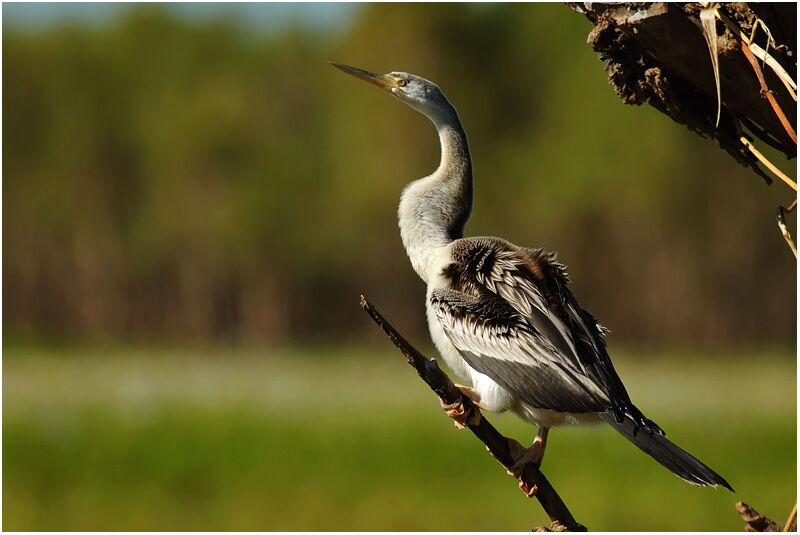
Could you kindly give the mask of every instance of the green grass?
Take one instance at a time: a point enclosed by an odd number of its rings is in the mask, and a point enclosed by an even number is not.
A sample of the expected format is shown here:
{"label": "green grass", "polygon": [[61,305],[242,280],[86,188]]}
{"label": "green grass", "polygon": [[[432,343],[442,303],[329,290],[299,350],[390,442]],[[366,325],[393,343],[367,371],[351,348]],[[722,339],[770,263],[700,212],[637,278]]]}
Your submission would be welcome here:
{"label": "green grass", "polygon": [[[470,432],[456,430],[440,410],[435,399],[397,352],[382,348],[375,351],[286,350],[256,353],[237,351],[54,350],[5,348],[3,367],[3,530],[526,530],[548,522],[535,500],[528,500]],[[721,473],[737,490],[737,494],[685,484],[606,427],[558,429],[551,434],[543,469],[579,521],[596,530],[742,530],[742,525],[732,505],[742,499],[780,522],[796,499],[796,367],[792,354],[762,353],[710,359],[695,355],[650,358],[633,354],[616,357],[618,368],[639,406],[668,432],[669,437]],[[527,443],[535,431],[511,415],[489,416],[502,431]]]}

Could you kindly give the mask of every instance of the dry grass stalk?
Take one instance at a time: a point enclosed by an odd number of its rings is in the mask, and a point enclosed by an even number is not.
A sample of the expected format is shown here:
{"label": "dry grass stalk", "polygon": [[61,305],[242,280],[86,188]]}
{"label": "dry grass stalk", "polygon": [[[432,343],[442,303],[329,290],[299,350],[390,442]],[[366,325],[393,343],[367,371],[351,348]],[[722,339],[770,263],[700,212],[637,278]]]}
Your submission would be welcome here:
{"label": "dry grass stalk", "polygon": [[785,222],[785,214],[790,213],[796,207],[797,201],[795,200],[788,209],[785,209],[781,206],[778,207],[777,214],[777,220],[779,228],[783,236],[794,256],[797,258],[797,252],[796,245]]}
{"label": "dry grass stalk", "polygon": [[754,145],[743,135],[740,138],[740,142],[765,166],[776,176],[780,179],[796,192],[797,192],[797,183],[787,176],[756,149]]}

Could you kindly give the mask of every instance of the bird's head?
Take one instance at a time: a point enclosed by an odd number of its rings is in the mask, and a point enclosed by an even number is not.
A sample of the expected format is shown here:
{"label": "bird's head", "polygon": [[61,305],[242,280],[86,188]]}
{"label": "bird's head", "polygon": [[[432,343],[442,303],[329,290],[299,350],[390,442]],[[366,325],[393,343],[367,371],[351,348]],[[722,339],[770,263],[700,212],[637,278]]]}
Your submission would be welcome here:
{"label": "bird's head", "polygon": [[419,76],[404,72],[392,72],[381,75],[346,65],[331,62],[332,65],[346,73],[373,84],[387,91],[400,100],[428,117],[435,123],[456,118],[456,112],[439,87],[434,83]]}

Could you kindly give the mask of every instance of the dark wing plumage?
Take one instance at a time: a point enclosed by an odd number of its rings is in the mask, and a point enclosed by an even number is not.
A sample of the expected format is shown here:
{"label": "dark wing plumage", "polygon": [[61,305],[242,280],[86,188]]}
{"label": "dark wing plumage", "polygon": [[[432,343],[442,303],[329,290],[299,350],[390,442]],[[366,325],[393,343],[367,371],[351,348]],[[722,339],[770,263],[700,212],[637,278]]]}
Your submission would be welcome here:
{"label": "dark wing plumage", "polygon": [[473,369],[488,376],[523,402],[534,407],[574,413],[604,412],[611,404],[601,390],[568,360],[562,359],[550,341],[504,300],[498,296],[480,298],[452,289],[436,289],[431,296],[431,303],[448,337],[462,356]]}
{"label": "dark wing plumage", "polygon": [[639,427],[643,427],[663,435],[663,430],[643,415],[633,404],[608,355],[604,336],[607,331],[592,314],[581,307],[568,287],[569,279],[564,265],[556,261],[555,254],[539,249],[522,248],[523,253],[538,267],[539,279],[550,297],[551,308],[564,320],[573,338],[579,359],[608,394],[612,402],[611,409],[617,422],[622,422],[628,413]]}
{"label": "dark wing plumage", "polygon": [[629,413],[639,425],[662,432],[634,407],[608,356],[603,335],[605,330],[591,314],[581,308],[568,288],[568,278],[564,266],[557,262],[554,255],[541,250],[523,249],[498,238],[471,238],[457,241],[453,248],[453,262],[444,272],[452,288],[436,290],[431,294],[431,303],[446,334],[471,367],[492,378],[516,397],[535,407],[567,412],[602,412],[610,409],[619,422]]}

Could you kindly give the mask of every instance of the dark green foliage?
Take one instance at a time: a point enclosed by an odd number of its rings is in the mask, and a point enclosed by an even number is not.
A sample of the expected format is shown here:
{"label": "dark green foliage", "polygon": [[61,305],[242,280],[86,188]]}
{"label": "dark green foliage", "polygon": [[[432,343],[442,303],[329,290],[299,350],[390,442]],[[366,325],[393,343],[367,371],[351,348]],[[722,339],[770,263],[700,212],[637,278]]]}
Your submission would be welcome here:
{"label": "dark green foliage", "polygon": [[573,274],[575,293],[621,340],[690,343],[794,340],[795,265],[774,225],[774,208],[789,197],[779,184],[770,188],[716,148],[646,108],[623,107],[615,97],[595,55],[584,42],[590,24],[562,5],[365,4],[350,28],[331,36],[290,27],[262,38],[241,31],[231,19],[190,23],[155,7],[137,7],[120,20],[97,28],[65,27],[31,34],[3,28],[4,326],[8,334],[96,339],[126,338],[273,342],[297,337],[330,339],[372,332],[357,306],[358,293],[366,293],[405,331],[424,334],[420,284],[409,267],[397,233],[395,212],[401,186],[435,168],[439,151],[434,131],[425,119],[380,92],[342,76],[325,63],[331,58],[378,71],[407,70],[436,80],[459,110],[471,140],[476,172],[476,209],[467,233],[499,235],[521,244],[558,250]]}

